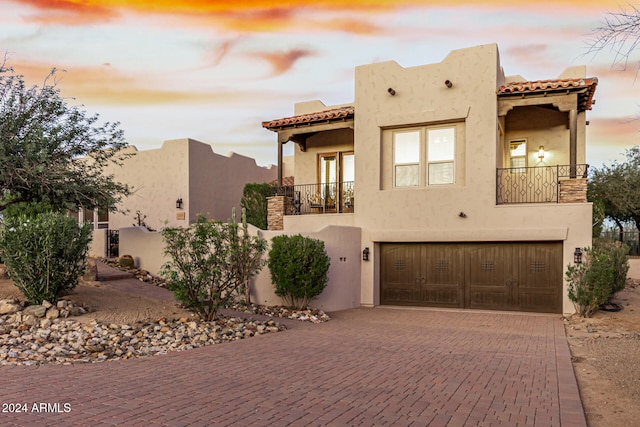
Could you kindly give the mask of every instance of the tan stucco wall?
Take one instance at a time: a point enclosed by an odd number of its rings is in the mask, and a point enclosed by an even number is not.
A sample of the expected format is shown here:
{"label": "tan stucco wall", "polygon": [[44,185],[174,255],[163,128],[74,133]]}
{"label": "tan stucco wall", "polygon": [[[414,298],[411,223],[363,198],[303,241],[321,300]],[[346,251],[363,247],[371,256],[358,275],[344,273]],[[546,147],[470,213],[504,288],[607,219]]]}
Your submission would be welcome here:
{"label": "tan stucco wall", "polygon": [[92,239],[89,247],[88,256],[91,257],[103,257],[107,256],[107,229],[95,229],[92,233]]}
{"label": "tan stucco wall", "polygon": [[[137,151],[133,148],[129,149],[136,154],[127,159],[121,167],[111,165],[105,172],[114,174],[116,180],[128,184],[134,188],[134,193],[118,207],[126,213],[110,213],[109,228],[117,229],[134,225],[136,210],[147,216],[145,223],[156,230],[166,226],[186,226],[200,213],[216,219],[225,220],[230,217],[232,207],[239,209],[244,185],[251,182],[269,182],[277,178],[277,167],[264,168],[256,165],[255,160],[233,153],[228,157],[214,153],[210,145],[191,139],[166,140],[160,149]],[[183,201],[183,209],[176,209],[176,201],[180,197]],[[177,219],[179,213],[184,213],[184,219]]]}
{"label": "tan stucco wall", "polygon": [[189,217],[191,221],[195,220],[197,214],[202,213],[213,219],[225,221],[231,217],[233,206],[237,211],[237,217],[240,218],[240,203],[245,184],[270,182],[277,178],[277,167],[266,168],[257,166],[255,160],[232,152],[228,157],[214,153],[210,145],[199,143],[192,143],[189,155]]}
{"label": "tan stucco wall", "polygon": [[634,257],[629,259],[629,270],[627,276],[627,277],[632,278],[638,280],[640,280],[640,257]]}
{"label": "tan stucco wall", "polygon": [[186,201],[188,194],[188,182],[185,177],[189,167],[188,158],[188,144],[177,140],[165,142],[160,149],[140,151],[135,150],[135,146],[129,149],[136,154],[125,160],[122,166],[110,165],[106,172],[114,175],[117,181],[127,184],[134,188],[134,194],[123,200],[122,204],[118,206],[120,210],[125,212],[110,213],[109,222],[109,228],[114,229],[132,226],[135,222],[134,217],[137,210],[147,217],[145,221],[150,227],[160,229],[165,223],[174,226],[188,223],[176,220],[176,199],[181,198]]}
{"label": "tan stucco wall", "polygon": [[[325,241],[325,249],[331,261],[328,277],[328,282],[327,286],[319,297],[311,302],[311,306],[330,312],[359,307],[361,299],[360,294],[360,275],[361,253],[359,245],[360,239],[360,229],[353,227],[330,226],[316,232],[300,232],[305,236]],[[261,273],[255,278],[253,285],[252,300],[258,304],[273,305],[282,305],[282,300],[275,294],[268,267],[265,267]],[[298,234],[279,231],[264,231],[263,236],[270,241],[275,235],[288,234]]]}

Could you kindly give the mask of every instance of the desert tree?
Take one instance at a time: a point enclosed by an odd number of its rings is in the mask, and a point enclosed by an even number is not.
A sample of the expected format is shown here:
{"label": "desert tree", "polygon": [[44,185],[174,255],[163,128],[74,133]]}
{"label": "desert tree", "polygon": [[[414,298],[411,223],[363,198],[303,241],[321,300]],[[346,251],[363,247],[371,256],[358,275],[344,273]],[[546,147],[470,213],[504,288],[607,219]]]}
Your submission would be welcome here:
{"label": "desert tree", "polygon": [[607,50],[614,54],[613,65],[618,65],[626,67],[632,54],[640,47],[640,10],[637,6],[630,4],[620,7],[619,11],[608,13],[602,23],[593,30],[594,36],[587,42],[587,54],[596,54]]}
{"label": "desert tree", "polygon": [[625,222],[632,222],[639,231],[640,229],[640,193],[638,189],[640,185],[640,147],[635,146],[625,151],[626,162],[617,162],[597,168],[592,169],[589,185],[589,200],[597,200],[602,202],[604,206],[605,216],[617,224],[621,238]]}
{"label": "desert tree", "polygon": [[41,86],[27,86],[23,77],[8,66],[6,56],[0,67],[0,212],[13,206],[43,205],[57,211],[72,210],[80,206],[88,209],[103,208],[114,210],[118,202],[131,191],[127,185],[117,182],[113,175],[105,174],[105,168],[112,163],[120,164],[128,156],[123,150],[127,145],[118,123],[98,123],[98,115],[90,116],[78,106],[71,106],[66,98],[62,97],[58,85],[59,71],[53,68]]}

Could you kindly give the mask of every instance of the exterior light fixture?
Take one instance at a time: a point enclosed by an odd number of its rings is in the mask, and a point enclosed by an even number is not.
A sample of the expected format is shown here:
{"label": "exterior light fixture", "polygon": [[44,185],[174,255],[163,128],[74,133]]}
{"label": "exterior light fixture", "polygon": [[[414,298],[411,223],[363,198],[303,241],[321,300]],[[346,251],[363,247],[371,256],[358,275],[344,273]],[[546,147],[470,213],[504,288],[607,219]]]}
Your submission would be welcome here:
{"label": "exterior light fixture", "polygon": [[574,263],[577,264],[581,264],[582,262],[582,251],[580,247],[576,247],[574,253]]}
{"label": "exterior light fixture", "polygon": [[370,252],[369,247],[365,247],[365,248],[362,253],[362,257],[363,261],[369,261],[369,256]]}
{"label": "exterior light fixture", "polygon": [[538,157],[540,160],[543,160],[545,156],[545,151],[544,146],[540,145],[542,146],[539,146]]}
{"label": "exterior light fixture", "polygon": [[446,80],[444,83],[447,88],[452,88],[453,84],[450,80]]}
{"label": "exterior light fixture", "polygon": [[183,201],[182,198],[180,198],[176,200],[176,208],[178,209],[182,209],[183,205]]}
{"label": "exterior light fixture", "polygon": [[387,90],[390,95],[393,96],[397,93],[396,92],[393,88],[388,88]]}

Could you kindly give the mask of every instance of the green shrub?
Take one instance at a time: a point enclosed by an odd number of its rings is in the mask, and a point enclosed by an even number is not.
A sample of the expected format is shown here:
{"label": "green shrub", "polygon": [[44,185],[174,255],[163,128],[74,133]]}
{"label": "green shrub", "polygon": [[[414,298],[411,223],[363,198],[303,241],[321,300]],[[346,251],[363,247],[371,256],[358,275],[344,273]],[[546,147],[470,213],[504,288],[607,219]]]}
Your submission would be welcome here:
{"label": "green shrub", "polygon": [[0,229],[0,249],[3,253],[6,268],[14,283],[21,291],[30,304],[41,304],[44,300],[54,302],[77,286],[79,277],[84,274],[89,243],[91,239],[91,225],[79,226],[77,220],[61,213],[49,212],[29,216],[22,214],[5,216],[3,225]]}
{"label": "green shrub", "polygon": [[246,210],[246,221],[251,224],[263,230],[267,230],[267,197],[271,196],[272,189],[270,184],[262,183],[247,183],[244,188],[241,203],[242,208]]}
{"label": "green shrub", "polygon": [[243,296],[247,296],[250,278],[262,268],[260,257],[266,248],[266,242],[260,236],[252,237],[247,234],[246,223],[243,227],[243,235],[239,236],[239,227],[235,220],[235,212],[234,219],[228,223],[210,221],[201,216],[188,228],[166,228],[161,231],[166,244],[164,253],[172,259],[164,265],[161,273],[167,281],[167,288],[174,292],[175,296],[204,320],[209,321],[215,319],[217,311],[223,307],[231,305]]}
{"label": "green shrub", "polygon": [[276,295],[280,296],[286,305],[291,307],[302,308],[306,307],[310,301],[320,295],[326,286],[328,279],[327,275],[330,265],[330,260],[325,250],[323,241],[297,235],[293,236],[281,235],[273,238],[268,263]]}
{"label": "green shrub", "polygon": [[601,305],[606,303],[619,291],[625,288],[626,280],[626,275],[629,267],[627,259],[628,247],[617,242],[595,240],[593,248],[584,248],[583,264],[569,265],[565,276],[569,284],[568,293],[570,298],[574,303],[579,314],[584,317],[590,317]]}

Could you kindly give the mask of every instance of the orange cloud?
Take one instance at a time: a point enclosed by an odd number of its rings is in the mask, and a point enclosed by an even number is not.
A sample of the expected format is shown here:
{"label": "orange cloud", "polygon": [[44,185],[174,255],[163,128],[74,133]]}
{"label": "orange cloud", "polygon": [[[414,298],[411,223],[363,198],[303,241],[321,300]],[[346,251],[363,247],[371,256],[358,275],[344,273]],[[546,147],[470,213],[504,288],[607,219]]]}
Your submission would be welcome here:
{"label": "orange cloud", "polygon": [[294,50],[266,53],[258,53],[257,56],[268,61],[272,67],[274,75],[280,75],[290,70],[295,64],[299,60],[306,57],[313,56],[316,54],[314,51],[302,49],[292,49]]}
{"label": "orange cloud", "polygon": [[[371,13],[415,7],[449,7],[478,6],[477,0],[352,0],[348,2],[341,0],[317,0],[311,4],[306,0],[288,0],[277,4],[270,0],[244,0],[240,2],[230,2],[226,0],[186,0],[178,2],[174,0],[22,0],[22,3],[30,5],[38,11],[35,15],[27,18],[45,24],[79,25],[110,20],[128,11],[143,14],[170,15],[209,26],[218,25],[239,31],[253,32],[262,31],[274,31],[286,27],[306,25],[306,21],[296,18],[299,13],[317,11]],[[348,19],[325,22],[325,28],[364,34],[374,31],[375,27],[362,22]],[[556,7],[560,5],[584,9],[590,6],[618,8],[618,0],[558,0],[552,3]],[[483,8],[513,7],[513,0],[493,0],[481,3]]]}
{"label": "orange cloud", "polygon": [[22,3],[30,5],[37,9],[38,13],[28,19],[39,23],[46,24],[80,25],[84,24],[111,20],[119,15],[118,11],[112,7],[108,2],[89,2],[91,1],[80,2],[72,0],[22,0]]}
{"label": "orange cloud", "polygon": [[[101,66],[95,67],[69,67],[65,70],[59,70],[54,76],[63,97],[70,97],[82,103],[123,106],[128,105],[151,105],[175,103],[196,103],[220,100],[226,100],[230,97],[250,96],[240,93],[226,94],[218,91],[214,93],[199,91],[188,91],[157,89],[151,85],[149,76],[131,75],[113,68],[108,62]],[[28,86],[37,85],[41,87],[52,68],[36,63],[13,63],[7,64],[12,66],[17,74],[23,75]],[[157,87],[166,87],[166,84],[156,84]],[[53,83],[52,79],[47,83]]]}

